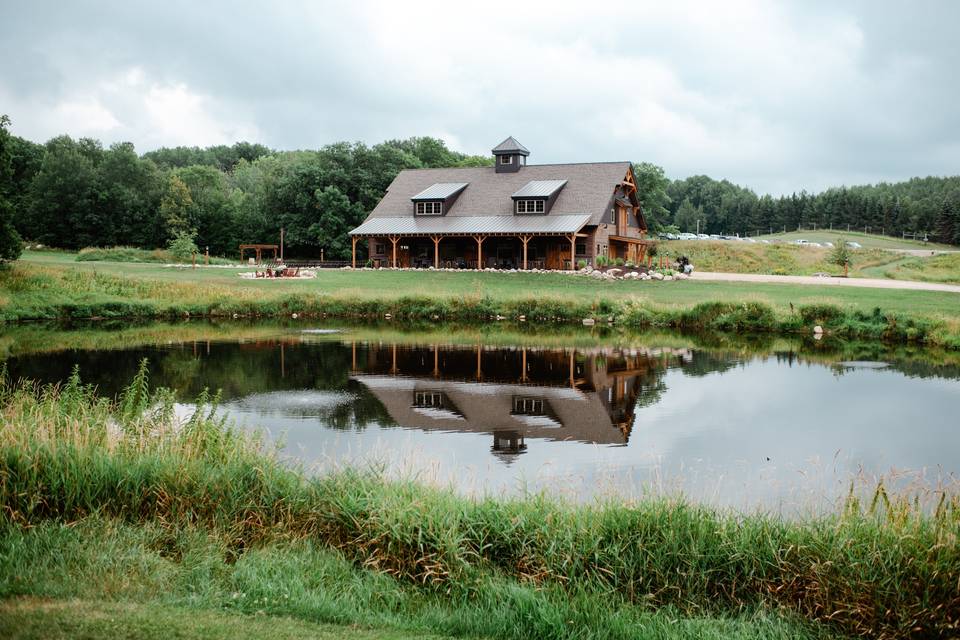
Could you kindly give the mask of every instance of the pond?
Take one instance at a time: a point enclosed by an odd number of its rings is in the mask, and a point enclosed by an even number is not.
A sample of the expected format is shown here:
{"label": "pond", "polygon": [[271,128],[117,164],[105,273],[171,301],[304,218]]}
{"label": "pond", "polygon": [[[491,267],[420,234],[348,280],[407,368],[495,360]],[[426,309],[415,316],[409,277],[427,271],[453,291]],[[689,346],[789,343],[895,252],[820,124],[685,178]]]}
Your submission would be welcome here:
{"label": "pond", "polygon": [[50,382],[65,380],[74,366],[104,395],[114,395],[129,383],[142,359],[148,358],[152,385],[174,388],[186,403],[206,388],[222,392],[222,408],[243,428],[262,429],[281,444],[283,453],[313,472],[345,465],[375,465],[389,474],[443,484],[468,494],[508,494],[541,490],[579,500],[679,493],[713,505],[780,510],[833,508],[846,497],[852,483],[870,487],[878,480],[925,490],[954,485],[960,466],[960,365],[924,351],[888,352],[874,345],[861,350],[785,340],[712,344],[709,339],[668,334],[607,336],[597,331],[544,336],[435,330],[406,334],[396,328],[287,326],[230,329],[192,325],[187,337],[175,326],[110,343],[108,331],[92,342],[63,331],[6,335],[8,376]]}

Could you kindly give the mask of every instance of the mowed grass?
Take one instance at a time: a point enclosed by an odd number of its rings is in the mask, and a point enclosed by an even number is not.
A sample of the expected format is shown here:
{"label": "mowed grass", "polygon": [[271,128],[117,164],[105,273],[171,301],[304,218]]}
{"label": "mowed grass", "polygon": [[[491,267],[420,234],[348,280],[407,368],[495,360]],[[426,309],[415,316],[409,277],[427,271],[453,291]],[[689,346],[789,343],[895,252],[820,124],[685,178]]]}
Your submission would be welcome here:
{"label": "mowed grass", "polygon": [[442,637],[430,634],[323,624],[282,616],[252,615],[212,609],[170,605],[156,602],[122,602],[74,599],[54,600],[44,598],[28,597],[0,601],[0,637],[10,640],[73,640],[77,639],[148,640],[194,639],[199,640],[338,640],[410,640],[417,639],[434,640]]}
{"label": "mowed grass", "polygon": [[[672,307],[688,307],[704,301],[734,302],[759,301],[780,309],[807,304],[832,303],[867,312],[878,307],[888,312],[932,314],[960,317],[960,296],[948,293],[922,291],[824,287],[809,285],[696,281],[666,282],[600,281],[566,274],[494,273],[410,271],[318,270],[317,278],[308,280],[243,280],[236,275],[240,270],[215,267],[191,269],[142,264],[75,262],[69,253],[27,252],[11,274],[0,274],[0,314],[21,299],[20,306],[29,306],[33,299],[60,292],[65,299],[129,299],[130,295],[159,302],[181,302],[192,299],[263,301],[292,294],[304,296],[329,295],[347,299],[370,300],[394,300],[401,297],[427,296],[442,299],[486,296],[496,302],[540,298],[574,302],[632,299]],[[50,282],[29,283],[30,275],[48,278]]]}
{"label": "mowed grass", "polygon": [[932,242],[925,243],[921,240],[904,239],[875,234],[871,234],[854,230],[848,231],[844,229],[826,230],[821,229],[816,231],[790,231],[783,233],[764,234],[757,236],[749,236],[755,239],[778,240],[786,242],[791,242],[798,239],[805,239],[811,242],[835,242],[838,237],[843,237],[848,241],[854,241],[859,243],[865,248],[896,250],[946,250],[958,251],[960,247]]}

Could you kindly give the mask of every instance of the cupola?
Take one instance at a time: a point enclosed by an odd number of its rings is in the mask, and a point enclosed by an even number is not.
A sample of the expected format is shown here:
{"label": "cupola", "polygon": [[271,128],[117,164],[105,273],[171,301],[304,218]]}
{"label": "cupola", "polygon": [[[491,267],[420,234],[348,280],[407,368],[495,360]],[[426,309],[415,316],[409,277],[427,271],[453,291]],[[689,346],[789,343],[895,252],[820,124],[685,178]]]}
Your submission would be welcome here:
{"label": "cupola", "polygon": [[518,172],[526,162],[526,157],[530,154],[529,150],[512,137],[509,137],[492,149],[492,152],[495,158],[495,172],[500,173]]}

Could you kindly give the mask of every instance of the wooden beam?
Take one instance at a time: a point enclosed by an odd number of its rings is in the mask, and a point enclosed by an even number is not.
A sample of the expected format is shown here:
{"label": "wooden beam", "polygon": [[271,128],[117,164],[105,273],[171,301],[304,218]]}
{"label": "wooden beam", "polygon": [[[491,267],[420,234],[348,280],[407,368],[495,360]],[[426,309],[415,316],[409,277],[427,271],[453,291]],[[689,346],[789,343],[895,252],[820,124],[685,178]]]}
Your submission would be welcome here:
{"label": "wooden beam", "polygon": [[352,268],[356,270],[356,247],[358,239],[356,236],[351,237],[352,245]]}
{"label": "wooden beam", "polygon": [[395,236],[389,236],[389,240],[391,241],[392,245],[392,264],[393,268],[397,268],[397,242],[399,241],[399,237]]}
{"label": "wooden beam", "polygon": [[523,270],[528,270],[528,243],[532,237],[528,235],[523,235],[518,237],[520,238],[523,246]]}
{"label": "wooden beam", "polygon": [[477,270],[482,270],[482,245],[486,238],[477,234],[474,238],[477,243],[478,252],[477,263]]}
{"label": "wooden beam", "polygon": [[431,240],[433,241],[435,247],[434,266],[437,269],[439,269],[439,243],[441,239],[441,236],[431,236]]}
{"label": "wooden beam", "polygon": [[576,234],[572,234],[568,237],[571,244],[571,270],[576,270],[575,257],[575,250]]}

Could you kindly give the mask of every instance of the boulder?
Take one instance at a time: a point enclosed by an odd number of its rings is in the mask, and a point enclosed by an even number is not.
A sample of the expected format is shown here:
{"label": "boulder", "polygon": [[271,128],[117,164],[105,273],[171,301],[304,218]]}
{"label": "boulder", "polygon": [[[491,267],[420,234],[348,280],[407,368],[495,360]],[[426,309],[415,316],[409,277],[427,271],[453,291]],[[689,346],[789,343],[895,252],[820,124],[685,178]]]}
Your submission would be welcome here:
{"label": "boulder", "polygon": [[622,273],[622,269],[616,268],[611,268],[606,271],[607,274],[610,275],[614,276],[618,276]]}
{"label": "boulder", "polygon": [[653,279],[658,280],[663,280],[664,278],[663,274],[658,272],[654,272],[651,276]]}

